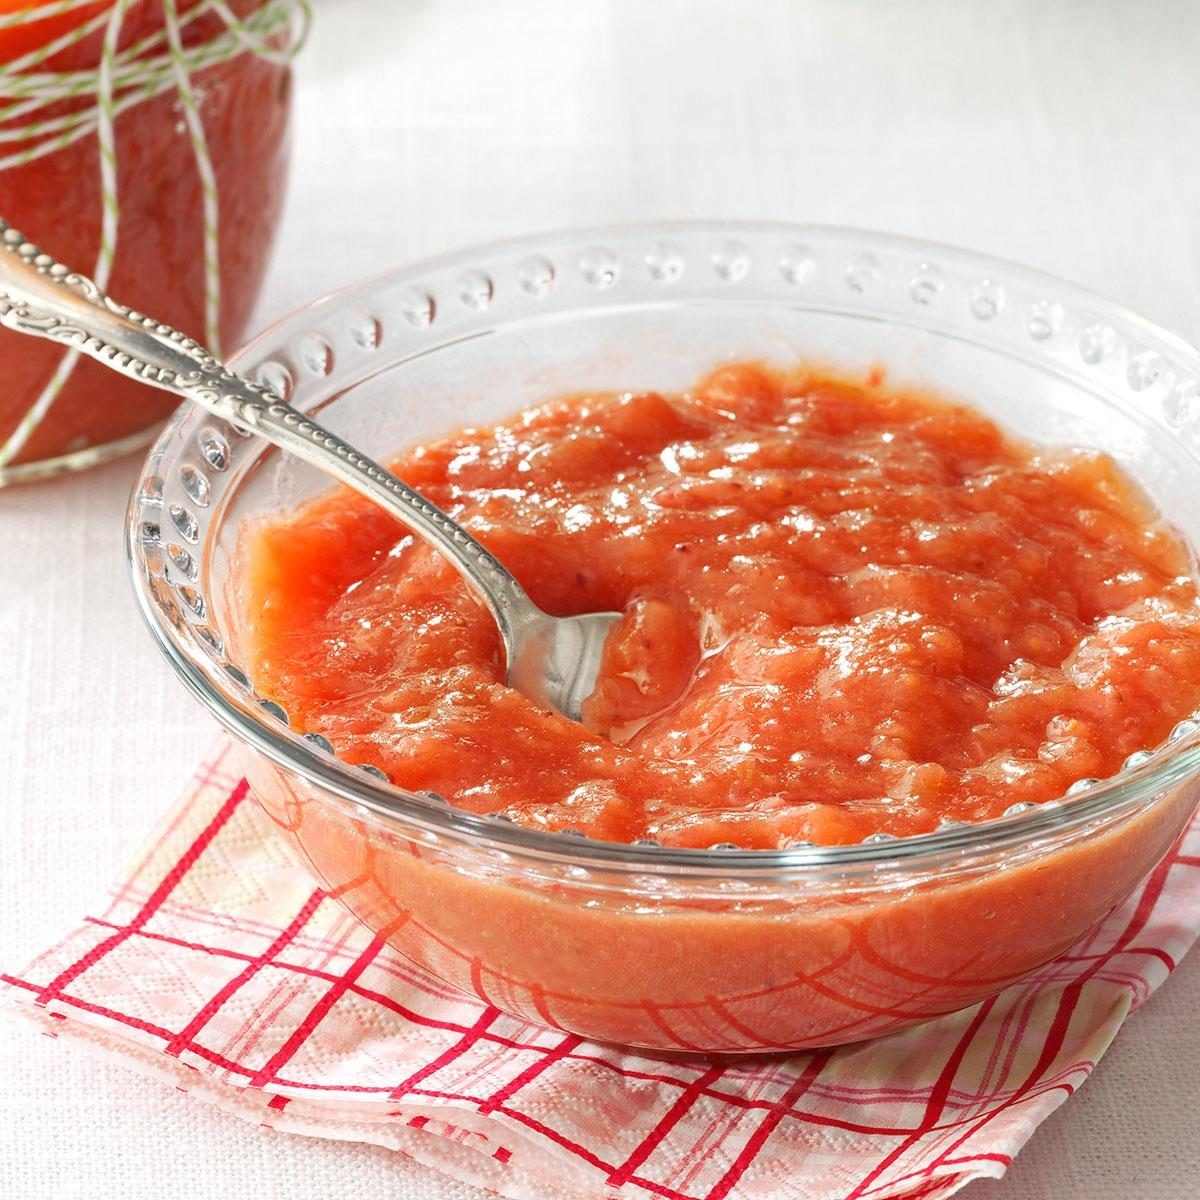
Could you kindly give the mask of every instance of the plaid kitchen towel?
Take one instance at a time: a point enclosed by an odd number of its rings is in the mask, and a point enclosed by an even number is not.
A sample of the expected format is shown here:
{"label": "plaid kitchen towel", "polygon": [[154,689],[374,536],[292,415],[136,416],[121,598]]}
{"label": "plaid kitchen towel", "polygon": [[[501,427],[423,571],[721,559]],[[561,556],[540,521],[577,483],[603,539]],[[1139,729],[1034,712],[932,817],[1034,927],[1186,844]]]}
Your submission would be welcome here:
{"label": "plaid kitchen towel", "polygon": [[454,991],[388,950],[300,872],[232,766],[228,745],[222,741],[103,908],[22,971],[3,976],[10,1005],[59,1039],[86,1043],[253,1122],[297,1134],[362,1141],[389,1147],[514,1200],[907,1200],[948,1196],[975,1178],[1000,1175],[1040,1122],[1084,1081],[1126,1017],[1162,982],[1195,938],[1200,920],[1200,821],[1122,909],[1077,948],[1028,980],[969,1010],[870,1043],[773,1059],[683,1063],[615,1049],[517,1020]]}

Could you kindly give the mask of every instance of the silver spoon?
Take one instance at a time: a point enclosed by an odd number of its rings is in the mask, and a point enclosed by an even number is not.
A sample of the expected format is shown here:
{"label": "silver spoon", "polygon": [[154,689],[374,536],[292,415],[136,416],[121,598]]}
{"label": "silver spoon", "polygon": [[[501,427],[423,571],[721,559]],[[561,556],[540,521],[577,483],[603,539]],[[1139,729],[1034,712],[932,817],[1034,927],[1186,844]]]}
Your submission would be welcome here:
{"label": "silver spoon", "polygon": [[503,642],[510,686],[578,721],[581,704],[593,692],[605,636],[622,614],[605,612],[558,618],[542,611],[505,567],[470,534],[428,500],[359,451],[263,387],[233,372],[197,343],[169,327],[111,300],[90,280],[55,261],[0,218],[0,323],[10,330],[55,341],[89,356],[115,371],[197,403],[220,418],[250,429],[279,447],[354,488],[392,514],[451,563],[495,619]]}

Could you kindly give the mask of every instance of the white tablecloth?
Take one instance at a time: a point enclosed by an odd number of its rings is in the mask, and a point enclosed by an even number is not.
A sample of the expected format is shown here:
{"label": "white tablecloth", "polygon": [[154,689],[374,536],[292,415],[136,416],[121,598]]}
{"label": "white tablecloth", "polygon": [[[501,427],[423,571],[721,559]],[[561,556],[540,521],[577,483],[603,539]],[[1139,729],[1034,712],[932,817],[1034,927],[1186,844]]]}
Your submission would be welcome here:
{"label": "white tablecloth", "polygon": [[[314,35],[298,69],[294,177],[281,238],[257,317],[260,326],[316,295],[383,266],[484,239],[566,225],[694,215],[808,220],[875,227],[967,245],[1042,267],[1110,295],[1195,340],[1200,334],[1200,8],[1193,0],[953,3],[949,0],[781,2],[318,0]],[[132,608],[119,541],[131,463],[127,461],[84,476],[0,495],[0,805],[0,967],[19,964],[88,909],[188,774],[215,729],[160,663]],[[481,1194],[375,1149],[293,1138],[252,1128],[114,1067],[98,1066],[8,1022],[0,1022],[0,1193],[18,1200],[186,1195],[190,1200],[477,1199]],[[1004,1180],[967,1189],[972,1200],[1193,1200],[1200,1190],[1200,1037],[1200,955],[1194,956],[1128,1025],[1090,1083],[1046,1124]]]}

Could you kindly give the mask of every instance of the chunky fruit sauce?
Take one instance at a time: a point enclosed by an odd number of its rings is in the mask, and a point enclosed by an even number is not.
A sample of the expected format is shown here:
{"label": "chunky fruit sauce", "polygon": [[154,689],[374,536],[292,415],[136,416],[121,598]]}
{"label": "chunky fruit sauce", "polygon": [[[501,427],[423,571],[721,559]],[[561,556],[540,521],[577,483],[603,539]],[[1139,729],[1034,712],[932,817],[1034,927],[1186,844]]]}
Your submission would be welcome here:
{"label": "chunky fruit sauce", "polygon": [[399,786],[437,792],[457,807],[551,830],[576,829],[599,839],[698,847],[853,843],[878,832],[902,836],[1058,797],[1077,779],[1112,775],[1131,751],[1153,746],[1200,703],[1200,618],[1188,551],[1108,457],[1018,444],[977,412],[870,380],[741,364],[719,368],[685,394],[588,395],[560,398],[493,428],[470,429],[408,451],[397,472],[476,533],[552,614],[618,609],[627,615],[607,641],[600,681],[578,725],[505,687],[503,657],[492,621],[445,562],[368,502],[342,489],[242,530],[240,579],[249,667],[258,690],[286,707],[296,728],[323,733],[346,762],[377,765]]}

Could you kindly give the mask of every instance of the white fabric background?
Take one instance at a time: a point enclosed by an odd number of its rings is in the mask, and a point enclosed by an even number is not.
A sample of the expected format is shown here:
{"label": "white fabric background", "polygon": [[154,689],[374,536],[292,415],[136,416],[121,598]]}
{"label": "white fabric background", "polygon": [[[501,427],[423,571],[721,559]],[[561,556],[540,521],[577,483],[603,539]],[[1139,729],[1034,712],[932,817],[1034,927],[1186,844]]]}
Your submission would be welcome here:
{"label": "white fabric background", "polygon": [[[257,317],[260,326],[316,295],[389,264],[481,240],[564,225],[695,215],[808,220],[874,227],[964,244],[1053,271],[1126,303],[1194,340],[1200,336],[1200,7],[1191,0],[1090,0],[699,2],[652,0],[318,0],[313,38],[298,68],[294,178],[282,235]],[[180,786],[214,730],[154,653],[130,602],[120,547],[122,512],[133,465],[128,461],[85,476],[0,495],[0,968],[20,964],[87,910]],[[0,1191],[19,1200],[187,1195],[189,1200],[478,1199],[480,1195],[378,1150],[305,1140],[245,1127],[159,1085],[81,1059],[9,1022],[0,1022]],[[971,1200],[1193,1200],[1200,1188],[1200,1037],[1200,956],[1194,956],[1127,1027],[1089,1085],[1046,1124],[1004,1180],[967,1189]]]}

